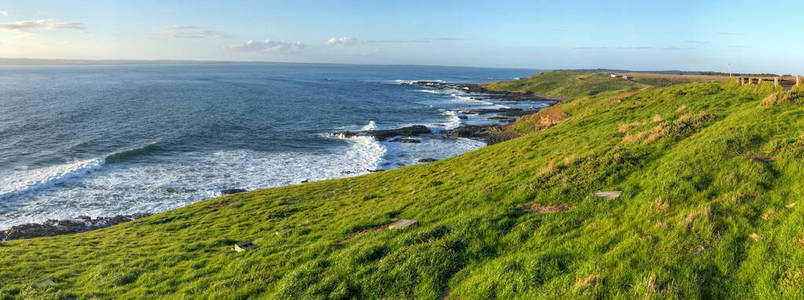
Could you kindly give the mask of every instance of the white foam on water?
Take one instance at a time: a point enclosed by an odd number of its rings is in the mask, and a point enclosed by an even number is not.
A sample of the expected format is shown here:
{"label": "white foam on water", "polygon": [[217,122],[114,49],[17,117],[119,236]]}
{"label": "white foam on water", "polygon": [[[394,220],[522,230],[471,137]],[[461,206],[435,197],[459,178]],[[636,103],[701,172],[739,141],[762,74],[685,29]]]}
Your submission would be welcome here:
{"label": "white foam on water", "polygon": [[[172,162],[153,164],[136,163],[98,164],[98,160],[76,163],[54,169],[75,171],[50,171],[51,176],[41,176],[43,170],[19,171],[13,177],[28,178],[32,181],[49,183],[23,193],[10,194],[0,202],[0,230],[23,223],[42,222],[48,219],[69,219],[83,215],[94,216],[109,216],[142,212],[155,213],[177,208],[201,200],[219,196],[222,189],[233,188],[258,189],[299,183],[367,174],[379,168],[386,151],[385,147],[370,137],[356,137],[350,139],[346,147],[333,153],[267,153],[249,150],[228,150],[209,153],[196,152],[186,154]],[[17,191],[19,184],[5,180],[0,189]],[[63,173],[74,175],[61,176],[59,180],[47,180]],[[88,173],[81,170],[93,170]]]}
{"label": "white foam on water", "polygon": [[72,163],[52,166],[30,170],[13,170],[0,175],[0,199],[24,193],[41,188],[51,187],[72,178],[79,177],[98,169],[106,163],[102,157],[98,159],[86,160]]}
{"label": "white foam on water", "polygon": [[441,113],[449,118],[448,119],[444,124],[444,129],[453,129],[457,128],[462,124],[461,120],[458,116],[455,111],[445,111]]}
{"label": "white foam on water", "polygon": [[481,141],[464,138],[420,138],[421,143],[409,143],[387,142],[382,143],[387,150],[380,167],[384,169],[392,168],[416,164],[420,164],[419,160],[430,158],[440,160],[484,147],[486,144]]}
{"label": "white foam on water", "polygon": [[445,81],[443,80],[427,80],[429,79],[421,80],[403,80],[400,79],[396,80],[387,80],[381,81],[387,83],[400,85],[403,84],[413,84],[417,82],[434,82],[445,83]]}

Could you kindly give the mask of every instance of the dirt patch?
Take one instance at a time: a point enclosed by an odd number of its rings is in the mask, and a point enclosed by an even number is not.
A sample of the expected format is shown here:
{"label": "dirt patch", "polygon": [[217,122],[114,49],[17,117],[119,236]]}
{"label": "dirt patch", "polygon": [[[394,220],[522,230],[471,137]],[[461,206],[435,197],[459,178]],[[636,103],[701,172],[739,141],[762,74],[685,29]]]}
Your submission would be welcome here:
{"label": "dirt patch", "polygon": [[523,203],[522,208],[523,212],[536,214],[549,213],[565,211],[577,208],[574,206],[561,205],[555,206],[551,205],[533,204],[528,205]]}
{"label": "dirt patch", "polygon": [[739,156],[746,157],[758,162],[764,163],[768,163],[775,162],[777,159],[774,157],[758,154],[751,152],[747,152],[745,153],[738,153],[737,155]]}
{"label": "dirt patch", "polygon": [[384,225],[377,228],[365,230],[360,232],[355,233],[351,235],[346,239],[341,242],[346,243],[347,243],[352,240],[359,237],[370,234],[382,232],[388,228],[388,225]]}

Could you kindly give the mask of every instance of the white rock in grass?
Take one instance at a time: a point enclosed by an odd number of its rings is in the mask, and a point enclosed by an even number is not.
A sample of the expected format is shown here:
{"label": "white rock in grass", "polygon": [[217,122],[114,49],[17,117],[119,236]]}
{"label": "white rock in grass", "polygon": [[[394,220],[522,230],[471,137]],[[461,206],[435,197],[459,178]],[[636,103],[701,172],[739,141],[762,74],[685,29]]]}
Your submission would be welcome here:
{"label": "white rock in grass", "polygon": [[416,220],[402,219],[393,223],[388,226],[389,229],[402,229],[413,226],[418,225],[418,223]]}
{"label": "white rock in grass", "polygon": [[615,199],[619,197],[622,193],[621,191],[601,191],[596,193],[595,192],[595,196],[602,199],[609,200]]}
{"label": "white rock in grass", "polygon": [[234,246],[234,250],[237,252],[242,252],[256,248],[258,246],[249,241],[244,242],[236,243]]}

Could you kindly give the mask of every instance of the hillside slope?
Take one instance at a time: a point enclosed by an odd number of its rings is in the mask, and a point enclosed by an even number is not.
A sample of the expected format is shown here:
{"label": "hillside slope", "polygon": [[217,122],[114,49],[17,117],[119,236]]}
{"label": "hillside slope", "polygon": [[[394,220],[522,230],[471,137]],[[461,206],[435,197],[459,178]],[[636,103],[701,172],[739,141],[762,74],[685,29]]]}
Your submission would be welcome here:
{"label": "hillside slope", "polygon": [[[762,99],[777,91],[770,85],[739,86],[735,83],[697,83],[652,88],[586,74],[599,82],[588,87],[574,83],[580,73],[552,72],[533,77],[535,83],[546,80],[534,93],[552,93],[572,99],[553,107],[563,117],[546,125],[538,118],[525,118],[511,128],[527,135],[449,159],[364,176],[267,189],[218,198],[94,232],[0,243],[0,298],[107,298],[202,297],[232,299],[251,297],[290,299],[409,298],[438,299],[444,296],[456,299],[523,298],[804,298],[804,110],[799,97],[777,97],[761,106]],[[401,218],[418,220],[419,226],[394,231],[383,226]],[[254,241],[258,248],[239,254],[229,249],[238,241]],[[595,197],[595,191],[622,190],[621,197],[608,200]],[[53,283],[35,284],[49,278]],[[494,88],[512,88],[501,83]]]}

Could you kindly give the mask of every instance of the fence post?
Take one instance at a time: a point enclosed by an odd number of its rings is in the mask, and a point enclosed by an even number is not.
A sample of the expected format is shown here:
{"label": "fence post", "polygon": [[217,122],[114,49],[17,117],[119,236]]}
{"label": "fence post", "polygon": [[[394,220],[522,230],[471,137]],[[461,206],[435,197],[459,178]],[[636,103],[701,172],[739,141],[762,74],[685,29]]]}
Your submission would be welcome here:
{"label": "fence post", "polygon": [[743,85],[744,83],[744,79],[741,77],[739,77],[739,85]]}
{"label": "fence post", "polygon": [[796,86],[798,87],[800,84],[801,80],[801,76],[799,75],[797,75],[796,78]]}
{"label": "fence post", "polygon": [[779,87],[779,78],[777,77],[775,78],[774,79],[774,87]]}
{"label": "fence post", "polygon": [[761,77],[759,78],[758,79],[757,85],[761,85],[762,81],[762,78]]}

